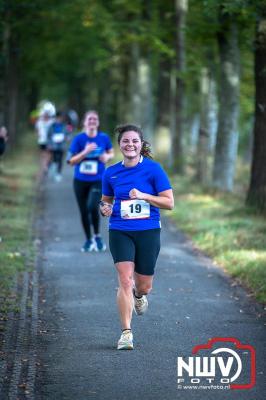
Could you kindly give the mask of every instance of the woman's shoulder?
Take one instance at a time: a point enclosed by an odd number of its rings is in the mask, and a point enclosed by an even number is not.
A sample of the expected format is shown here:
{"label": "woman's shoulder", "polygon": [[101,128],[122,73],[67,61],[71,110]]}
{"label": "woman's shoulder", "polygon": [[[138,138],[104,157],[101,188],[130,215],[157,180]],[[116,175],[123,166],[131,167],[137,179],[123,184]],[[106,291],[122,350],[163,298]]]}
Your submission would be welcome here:
{"label": "woman's shoulder", "polygon": [[110,139],[110,135],[107,133],[102,131],[98,131],[98,137],[101,137],[105,139]]}
{"label": "woman's shoulder", "polygon": [[85,132],[81,131],[77,133],[76,133],[74,137],[74,139],[78,139],[82,138],[87,134]]}
{"label": "woman's shoulder", "polygon": [[121,168],[122,164],[122,162],[120,161],[114,164],[112,164],[106,168],[105,172],[109,174],[110,173],[111,175],[114,171],[118,171]]}
{"label": "woman's shoulder", "polygon": [[145,157],[143,157],[144,162],[144,166],[145,165],[150,168],[159,169],[157,168],[161,169],[162,168],[161,164],[157,161],[153,159]]}
{"label": "woman's shoulder", "polygon": [[72,139],[72,142],[78,143],[82,143],[86,137],[86,133],[81,131],[81,132],[76,133]]}

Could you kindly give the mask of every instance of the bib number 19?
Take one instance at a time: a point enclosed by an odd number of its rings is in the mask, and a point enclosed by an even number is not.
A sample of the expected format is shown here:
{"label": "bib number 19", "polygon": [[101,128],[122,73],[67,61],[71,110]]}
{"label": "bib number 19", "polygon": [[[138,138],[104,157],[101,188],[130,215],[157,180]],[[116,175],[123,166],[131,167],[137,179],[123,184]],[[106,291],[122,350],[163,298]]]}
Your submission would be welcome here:
{"label": "bib number 19", "polygon": [[150,204],[147,202],[143,200],[123,200],[125,201],[121,201],[121,218],[126,219],[145,219],[150,217]]}
{"label": "bib number 19", "polygon": [[141,213],[142,208],[141,205],[141,204],[136,203],[138,204],[133,205],[135,204],[130,204],[129,208],[130,208],[131,213],[134,213],[134,211],[137,213]]}

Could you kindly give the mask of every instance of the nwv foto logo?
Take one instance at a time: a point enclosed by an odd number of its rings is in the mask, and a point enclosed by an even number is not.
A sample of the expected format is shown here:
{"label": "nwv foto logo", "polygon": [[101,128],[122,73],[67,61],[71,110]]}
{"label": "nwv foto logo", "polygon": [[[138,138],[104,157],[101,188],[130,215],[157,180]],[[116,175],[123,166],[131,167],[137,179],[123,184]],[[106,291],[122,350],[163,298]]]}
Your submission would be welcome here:
{"label": "nwv foto logo", "polygon": [[[230,337],[224,338],[217,337],[209,340],[207,344],[199,345],[195,346],[192,350],[193,356],[185,357],[177,357],[177,381],[179,389],[250,389],[255,385],[256,375],[256,370],[255,349],[250,345],[241,343],[238,339]],[[222,342],[224,346],[213,349],[216,344]],[[226,348],[224,345],[225,341],[227,344]],[[202,355],[199,354],[201,351]]]}

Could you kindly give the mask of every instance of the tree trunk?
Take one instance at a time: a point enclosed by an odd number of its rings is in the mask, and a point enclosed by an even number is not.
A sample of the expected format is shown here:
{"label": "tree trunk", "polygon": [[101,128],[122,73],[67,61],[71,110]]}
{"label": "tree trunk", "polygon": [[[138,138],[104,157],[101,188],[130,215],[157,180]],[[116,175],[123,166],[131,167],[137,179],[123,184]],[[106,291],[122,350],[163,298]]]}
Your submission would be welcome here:
{"label": "tree trunk", "polygon": [[141,51],[138,42],[133,42],[131,49],[131,58],[129,80],[129,97],[131,100],[131,106],[129,112],[129,121],[141,126],[143,130],[145,139],[152,144],[153,142],[153,101],[152,88],[151,69],[149,56],[140,55]]}
{"label": "tree trunk", "polygon": [[173,167],[175,172],[182,173],[184,168],[184,161],[183,142],[185,119],[185,88],[183,74],[185,70],[185,23],[188,4],[188,0],[175,0],[176,22],[176,92],[175,100],[176,114],[176,131],[172,139],[172,147],[171,145],[172,153]]}
{"label": "tree trunk", "polygon": [[218,115],[218,108],[217,91],[217,87],[215,79],[211,76],[210,86],[210,90],[208,99],[209,107],[209,135],[210,133],[209,148],[210,152],[212,153],[214,152],[217,138]]}
{"label": "tree trunk", "polygon": [[143,130],[145,139],[153,145],[154,143],[154,137],[153,133],[154,129],[154,124],[153,101],[153,95],[152,84],[150,58],[148,54],[148,57],[142,57],[139,64],[139,74],[138,72],[139,82],[140,108],[140,124]]}
{"label": "tree trunk", "polygon": [[132,121],[132,117],[133,116],[129,117],[129,113],[131,108],[131,101],[130,82],[131,66],[131,62],[129,62],[129,54],[128,57],[121,59],[118,66],[117,65],[118,70],[117,75],[115,81],[116,82],[114,94],[115,104],[115,124],[119,124],[127,122]]}
{"label": "tree trunk", "polygon": [[129,89],[130,93],[129,97],[131,100],[131,106],[129,112],[131,121],[137,123],[135,124],[140,124],[140,103],[139,84],[139,80],[138,76],[139,68],[140,53],[139,44],[138,42],[134,42],[131,46],[131,62],[132,64],[130,68],[129,80]]}
{"label": "tree trunk", "polygon": [[197,152],[196,159],[197,157],[196,174],[196,180],[203,184],[206,184],[208,179],[208,164],[209,142],[210,137],[209,130],[209,101],[208,101],[210,93],[210,71],[205,67],[201,69],[200,80],[200,122],[198,140]]}
{"label": "tree trunk", "polygon": [[260,19],[257,24],[256,35],[255,60],[255,88],[256,92],[255,97],[255,113],[254,136],[253,153],[250,184],[247,197],[247,204],[256,208],[261,213],[266,214],[266,68],[265,70],[266,62],[266,8],[265,6],[261,13]]}
{"label": "tree trunk", "polygon": [[69,79],[68,86],[68,106],[70,109],[74,109],[77,113],[79,117],[79,121],[81,125],[82,124],[84,112],[86,111],[85,105],[85,101],[84,84],[85,77],[80,77],[82,78],[75,78]]}
{"label": "tree trunk", "polygon": [[113,94],[112,90],[107,90],[106,92],[106,87],[111,88],[112,78],[111,74],[113,73],[111,72],[102,72],[98,80],[99,92],[99,101],[98,108],[100,115],[101,129],[108,132],[113,123],[112,119],[114,106],[113,99]]}
{"label": "tree trunk", "polygon": [[158,111],[157,116],[157,124],[160,126],[164,126],[169,127],[169,115],[170,93],[170,83],[171,67],[171,63],[170,59],[161,57],[163,58],[159,60],[158,82],[157,93],[156,92],[157,102],[157,107]]}
{"label": "tree trunk", "polygon": [[226,14],[221,15],[221,30],[218,34],[218,44],[219,50],[221,75],[219,85],[219,96],[218,100],[219,104],[218,127],[213,174],[213,186],[221,190],[230,191],[233,189],[233,184],[238,141],[238,130],[239,100],[239,59],[238,36],[236,22]]}
{"label": "tree trunk", "polygon": [[14,143],[16,136],[17,129],[18,111],[19,86],[18,67],[18,48],[15,40],[11,36],[9,43],[8,71],[7,74],[7,91],[8,95],[7,108],[7,126],[10,144]]}
{"label": "tree trunk", "polygon": [[2,26],[3,31],[1,31],[2,38],[1,39],[2,46],[1,47],[2,56],[0,57],[2,58],[0,66],[1,70],[0,71],[0,126],[5,125],[6,127],[7,123],[7,97],[8,99],[7,92],[7,75],[8,57],[9,35],[9,26],[7,22],[5,21],[6,17],[7,16],[3,15],[3,19]]}
{"label": "tree trunk", "polygon": [[27,100],[29,108],[29,112],[36,109],[37,107],[39,96],[39,87],[37,83],[38,82],[32,81],[30,85],[27,97]]}
{"label": "tree trunk", "polygon": [[173,149],[173,144],[176,138],[176,105],[175,101],[176,97],[176,69],[174,64],[172,67],[170,78],[170,107],[169,112],[170,116],[169,120],[170,124],[170,143],[171,143],[169,155],[168,160],[168,168],[174,170],[174,163],[176,155],[174,150]]}

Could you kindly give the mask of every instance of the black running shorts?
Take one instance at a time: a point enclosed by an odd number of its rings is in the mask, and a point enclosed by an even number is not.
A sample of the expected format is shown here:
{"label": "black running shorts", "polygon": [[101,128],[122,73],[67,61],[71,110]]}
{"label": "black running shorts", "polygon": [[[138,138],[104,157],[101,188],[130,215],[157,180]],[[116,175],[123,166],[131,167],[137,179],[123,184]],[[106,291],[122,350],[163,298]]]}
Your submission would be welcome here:
{"label": "black running shorts", "polygon": [[131,231],[109,230],[109,245],[112,256],[115,263],[126,261],[130,261],[135,263],[135,272],[144,275],[154,275],[154,271],[160,248],[160,228],[156,229],[137,231]]}

